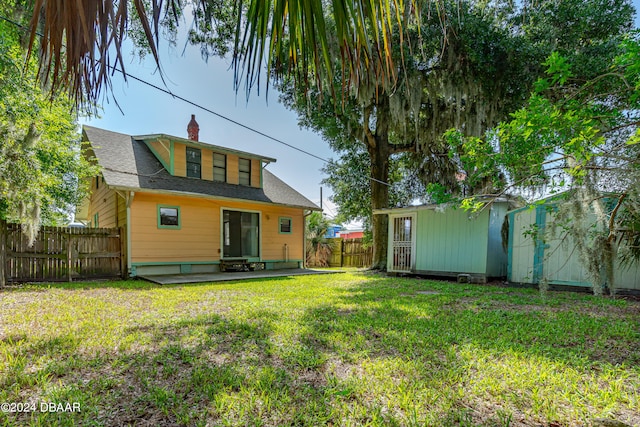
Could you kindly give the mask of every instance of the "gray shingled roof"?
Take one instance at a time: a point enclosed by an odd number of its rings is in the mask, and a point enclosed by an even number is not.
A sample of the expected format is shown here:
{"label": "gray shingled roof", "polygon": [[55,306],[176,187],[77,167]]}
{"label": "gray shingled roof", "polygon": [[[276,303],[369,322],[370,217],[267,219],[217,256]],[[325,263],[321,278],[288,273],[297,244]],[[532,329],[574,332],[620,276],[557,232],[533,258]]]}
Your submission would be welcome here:
{"label": "gray shingled roof", "polygon": [[270,203],[320,211],[319,207],[265,169],[263,169],[263,189],[183,177],[177,177],[169,174],[143,141],[137,140],[132,136],[88,126],[83,126],[84,139],[89,142],[95,154],[107,185],[114,188],[138,191],[147,191],[188,194]]}

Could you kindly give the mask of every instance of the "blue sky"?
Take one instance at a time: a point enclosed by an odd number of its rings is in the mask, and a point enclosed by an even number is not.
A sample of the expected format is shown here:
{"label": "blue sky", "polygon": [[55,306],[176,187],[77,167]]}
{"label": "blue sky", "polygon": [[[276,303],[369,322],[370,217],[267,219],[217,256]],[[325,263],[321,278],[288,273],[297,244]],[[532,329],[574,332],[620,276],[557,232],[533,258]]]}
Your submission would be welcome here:
{"label": "blue sky", "polygon": [[[127,83],[118,72],[113,77],[113,92],[120,108],[112,101],[104,102],[100,117],[81,120],[81,123],[114,131],[135,135],[158,133],[186,137],[186,125],[194,113],[200,126],[200,141],[256,153],[277,159],[276,163],[269,165],[268,169],[315,203],[319,204],[323,162],[230,123],[218,117],[131,79]],[[160,50],[161,61],[165,75],[166,88],[175,94],[216,112],[325,159],[336,157],[319,135],[299,128],[296,115],[278,103],[278,93],[271,88],[267,99],[262,88],[259,95],[255,90],[247,103],[244,92],[236,94],[233,88],[233,77],[229,60],[212,58],[206,63],[200,56],[199,47],[186,46],[183,39],[174,49],[165,41],[161,39]],[[155,63],[149,57],[141,62],[135,58],[124,65],[129,74],[159,86],[165,86],[156,71]],[[335,206],[328,201],[330,190],[325,187],[323,193],[325,212],[331,216],[335,213]],[[633,5],[638,9],[640,5],[640,0],[634,0]],[[636,18],[636,27],[640,27],[640,19]]]}

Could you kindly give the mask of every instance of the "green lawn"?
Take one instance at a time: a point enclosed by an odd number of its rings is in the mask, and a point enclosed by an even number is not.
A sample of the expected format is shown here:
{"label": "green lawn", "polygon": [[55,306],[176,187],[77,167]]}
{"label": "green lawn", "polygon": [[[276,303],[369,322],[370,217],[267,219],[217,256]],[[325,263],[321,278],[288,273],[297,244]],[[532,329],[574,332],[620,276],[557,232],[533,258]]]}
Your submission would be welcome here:
{"label": "green lawn", "polygon": [[[0,402],[35,405],[36,412],[0,413],[0,425],[266,425],[539,426],[592,425],[593,419],[608,418],[640,427],[640,303],[568,293],[551,293],[543,299],[536,290],[394,278],[349,272],[342,274],[180,286],[159,286],[137,281],[36,286],[0,290]],[[48,403],[80,404],[80,412],[48,412]]]}

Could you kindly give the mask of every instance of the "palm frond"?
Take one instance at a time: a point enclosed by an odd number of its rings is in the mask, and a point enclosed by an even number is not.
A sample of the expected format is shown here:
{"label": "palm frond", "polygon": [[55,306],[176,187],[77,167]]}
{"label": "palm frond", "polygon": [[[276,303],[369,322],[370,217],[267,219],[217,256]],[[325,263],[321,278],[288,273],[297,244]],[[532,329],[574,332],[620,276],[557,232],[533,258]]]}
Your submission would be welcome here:
{"label": "palm frond", "polygon": [[[104,86],[110,86],[110,77],[118,67],[124,72],[124,63],[122,55],[122,45],[130,21],[128,0],[73,1],[57,0],[33,0],[33,12],[30,22],[30,33],[28,55],[34,54],[35,47],[39,45],[40,80],[54,92],[63,89],[68,91],[77,104],[96,100]],[[163,6],[163,0],[133,0],[133,6],[148,42],[149,48],[157,64],[159,64],[157,45],[160,17]],[[170,0],[170,8],[180,7],[176,0]],[[146,4],[150,4],[151,19],[148,18],[148,12]]]}
{"label": "palm frond", "polygon": [[[334,73],[334,55],[329,46],[324,6],[330,4],[335,24],[335,31],[345,79],[345,87],[358,87],[362,81],[377,79],[392,85],[396,77],[396,65],[392,59],[392,33],[396,27],[402,32],[405,18],[410,15],[418,19],[419,4],[426,0],[333,0],[329,3],[325,0],[250,0],[245,12],[242,0],[237,0],[236,8],[246,13],[236,13],[235,52],[233,62],[236,90],[244,83],[248,90],[259,84],[262,67],[267,65],[268,75],[283,76],[293,72],[297,84],[308,88],[308,75],[314,75],[318,85],[325,76],[329,82]],[[129,10],[136,14],[148,43],[148,47],[159,67],[159,58],[157,50],[159,27],[163,15],[172,10],[174,16],[185,7],[179,0],[51,0],[33,0],[29,54],[39,45],[41,80],[53,90],[66,89],[78,103],[96,101],[104,87],[110,87],[110,78],[117,68],[124,72],[122,49],[131,18]],[[39,34],[41,41],[36,43]]]}

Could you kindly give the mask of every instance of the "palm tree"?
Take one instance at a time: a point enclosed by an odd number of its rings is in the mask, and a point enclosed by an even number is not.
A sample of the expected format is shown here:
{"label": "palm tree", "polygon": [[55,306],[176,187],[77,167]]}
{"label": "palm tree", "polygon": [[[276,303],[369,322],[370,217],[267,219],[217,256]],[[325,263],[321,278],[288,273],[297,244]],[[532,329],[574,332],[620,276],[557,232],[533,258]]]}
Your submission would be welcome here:
{"label": "palm tree", "polygon": [[[237,82],[244,80],[248,88],[259,82],[260,68],[265,65],[278,76],[297,70],[296,83],[304,85],[308,84],[308,75],[313,74],[318,82],[333,74],[333,63],[327,40],[327,26],[325,22],[325,8],[329,7],[335,22],[335,36],[340,47],[342,71],[349,76],[348,84],[356,87],[361,79],[368,74],[392,83],[395,75],[391,52],[393,48],[390,43],[392,28],[397,24],[400,29],[410,16],[420,16],[416,11],[420,0],[319,0],[249,0],[248,5],[241,0],[230,0],[241,13],[235,13],[236,21],[234,67]],[[109,86],[111,74],[116,66],[123,70],[122,44],[133,18],[138,20],[152,54],[159,65],[157,46],[160,22],[167,18],[177,20],[183,10],[192,7],[207,14],[208,8],[219,7],[222,0],[192,0],[188,2],[177,0],[101,0],[71,1],[33,0],[29,48],[31,52],[36,44],[36,35],[41,35],[40,56],[44,82],[50,84],[53,90],[64,88],[79,102],[96,100],[104,86]]]}
{"label": "palm tree", "polygon": [[306,259],[307,265],[313,266],[328,267],[330,257],[332,252],[332,248],[326,236],[330,225],[328,221],[321,212],[313,212],[308,218],[306,226]]}

